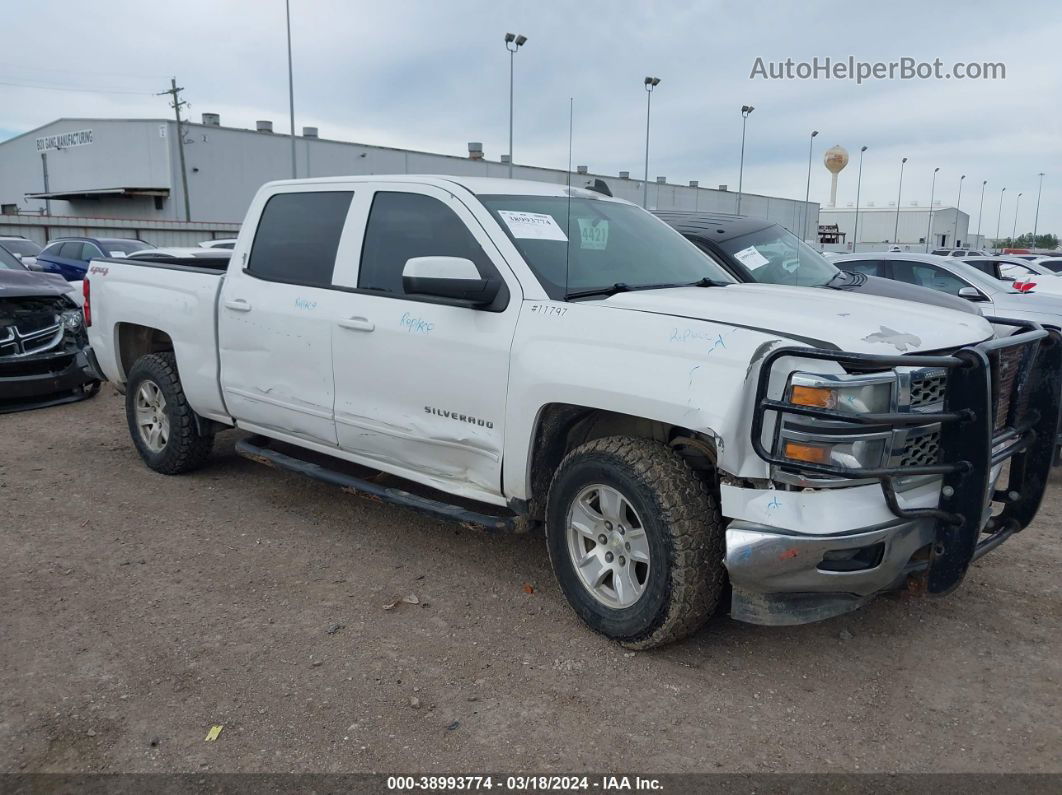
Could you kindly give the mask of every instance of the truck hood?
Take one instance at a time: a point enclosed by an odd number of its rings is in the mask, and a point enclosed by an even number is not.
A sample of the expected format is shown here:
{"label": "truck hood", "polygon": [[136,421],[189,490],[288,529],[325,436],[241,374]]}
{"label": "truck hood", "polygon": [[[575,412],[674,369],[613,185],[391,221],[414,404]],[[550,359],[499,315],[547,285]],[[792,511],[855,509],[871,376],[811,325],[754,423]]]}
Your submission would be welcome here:
{"label": "truck hood", "polygon": [[0,298],[37,297],[51,297],[66,295],[70,292],[70,286],[61,276],[30,271],[0,269]]}
{"label": "truck hood", "polygon": [[982,317],[930,305],[874,296],[771,284],[745,283],[718,287],[687,287],[619,293],[602,301],[603,306],[719,323],[784,337],[820,348],[889,355],[954,348],[983,341],[993,336],[993,329]]}

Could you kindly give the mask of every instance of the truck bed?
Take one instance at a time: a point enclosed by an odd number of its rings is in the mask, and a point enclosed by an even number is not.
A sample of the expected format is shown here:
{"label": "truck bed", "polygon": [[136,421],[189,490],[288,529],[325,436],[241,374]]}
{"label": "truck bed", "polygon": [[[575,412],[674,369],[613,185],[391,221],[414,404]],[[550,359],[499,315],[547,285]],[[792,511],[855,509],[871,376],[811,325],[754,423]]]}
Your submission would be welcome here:
{"label": "truck bed", "polygon": [[100,258],[91,260],[86,278],[89,282],[92,323],[89,333],[95,355],[105,376],[120,389],[124,388],[128,369],[133,364],[122,355],[123,345],[128,346],[140,329],[155,329],[169,337],[182,368],[180,375],[188,400],[201,415],[221,421],[228,420],[220,390],[217,329],[217,302],[224,276],[224,260],[210,261],[193,258],[172,258],[157,262],[122,258]]}

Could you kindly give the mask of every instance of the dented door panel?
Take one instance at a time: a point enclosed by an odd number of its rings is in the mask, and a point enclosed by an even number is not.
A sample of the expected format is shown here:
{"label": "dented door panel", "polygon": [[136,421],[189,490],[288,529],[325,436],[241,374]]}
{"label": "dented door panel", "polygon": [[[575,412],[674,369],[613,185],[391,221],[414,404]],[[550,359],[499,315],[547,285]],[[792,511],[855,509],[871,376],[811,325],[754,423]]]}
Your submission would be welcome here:
{"label": "dented door panel", "polygon": [[[331,355],[331,327],[340,310],[333,305],[345,295],[330,290],[263,281],[242,274],[226,282],[219,303],[221,382],[226,404],[238,423],[251,424],[320,443],[335,445],[337,440],[332,412],[334,397]],[[233,308],[239,301],[245,302],[249,309]]]}
{"label": "dented door panel", "polygon": [[353,291],[347,294],[347,315],[363,319],[372,329],[336,326],[332,332],[336,392],[334,413],[340,448],[353,454],[407,474],[411,479],[442,483],[455,492],[500,496],[510,347],[517,322],[521,295],[519,286],[492,243],[466,207],[448,193],[430,186],[387,186],[382,190],[421,193],[445,203],[464,223],[505,280],[511,295],[506,309],[498,312],[417,300],[399,295],[381,295],[357,289],[357,274],[348,275]]}

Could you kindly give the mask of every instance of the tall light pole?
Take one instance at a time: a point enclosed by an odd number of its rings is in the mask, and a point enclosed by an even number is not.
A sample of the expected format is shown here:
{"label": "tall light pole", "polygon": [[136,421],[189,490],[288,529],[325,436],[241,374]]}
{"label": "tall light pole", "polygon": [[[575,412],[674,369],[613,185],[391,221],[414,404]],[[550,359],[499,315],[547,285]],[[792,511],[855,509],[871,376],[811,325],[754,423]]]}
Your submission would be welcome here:
{"label": "tall light pole", "polygon": [[743,189],[743,162],[745,143],[746,122],[748,117],[755,108],[749,105],[742,105],[741,109],[742,121],[742,128],[741,151],[739,166],[739,192],[737,206],[737,214],[740,215]]}
{"label": "tall light pole", "polygon": [[1037,197],[1036,211],[1034,219],[1033,246],[1034,248],[1036,245],[1036,240],[1038,228],[1038,215],[1042,190],[1042,185],[1044,173],[1040,171],[1039,176],[1039,185]]}
{"label": "tall light pole", "polygon": [[902,190],[902,181],[904,166],[908,159],[907,157],[902,157],[901,166],[899,175],[898,194],[896,209],[896,216],[895,220],[893,244],[896,245],[898,240],[898,228],[900,213],[900,209]]}
{"label": "tall light pole", "polygon": [[651,96],[654,89],[660,82],[660,78],[656,77],[646,76],[644,79],[644,87],[647,93],[647,109],[646,132],[645,161],[645,168],[643,188],[643,208],[647,209],[648,183],[648,166],[649,158],[650,126]]}
{"label": "tall light pole", "polygon": [[289,88],[289,106],[291,139],[292,179],[297,178],[296,153],[296,138],[294,114],[293,74],[292,57],[291,33],[290,10],[290,0],[285,0],[287,31],[287,45]]}
{"label": "tall light pole", "polygon": [[514,103],[514,57],[517,50],[526,42],[527,38],[521,34],[505,33],[505,45],[510,54],[510,85],[509,108],[509,149],[508,178],[513,178],[513,125]]}
{"label": "tall light pole", "polygon": [[1015,211],[1014,222],[1012,230],[1012,237],[1011,235],[1012,243],[1016,238],[1016,227],[1018,216],[1020,204],[1020,200],[1023,194],[1024,193],[1019,192],[1016,201],[1016,206]]}
{"label": "tall light pole", "polygon": [[955,220],[953,230],[953,243],[954,247],[958,247],[957,231],[959,208],[961,200],[962,188],[966,175],[962,175],[959,182],[958,195],[956,205],[956,209]]}
{"label": "tall light pole", "polygon": [[997,215],[997,231],[995,239],[996,248],[998,249],[1002,209],[1005,191],[1007,187],[1003,187],[1001,191],[999,209]]}
{"label": "tall light pole", "polygon": [[810,135],[809,144],[809,153],[806,192],[803,210],[803,219],[801,229],[801,240],[806,240],[807,236],[807,224],[808,206],[810,191],[810,183],[812,163],[813,140],[818,134],[818,130],[813,130]]}
{"label": "tall light pole", "polygon": [[981,223],[983,211],[983,205],[985,190],[987,184],[987,180],[984,180],[982,184],[982,190],[978,215],[977,238],[977,244],[979,248],[983,248],[983,242],[981,239]]}
{"label": "tall light pole", "polygon": [[869,146],[863,145],[860,150],[860,155],[857,182],[857,194],[855,212],[855,221],[853,235],[853,253],[856,252],[858,244],[858,227],[860,202],[861,175],[863,158],[863,154]]}
{"label": "tall light pole", "polygon": [[939,167],[934,169],[931,182],[931,193],[929,205],[929,216],[926,239],[926,253],[928,253],[930,249],[930,244],[932,237],[933,204],[935,192],[935,182],[936,176],[940,169]]}

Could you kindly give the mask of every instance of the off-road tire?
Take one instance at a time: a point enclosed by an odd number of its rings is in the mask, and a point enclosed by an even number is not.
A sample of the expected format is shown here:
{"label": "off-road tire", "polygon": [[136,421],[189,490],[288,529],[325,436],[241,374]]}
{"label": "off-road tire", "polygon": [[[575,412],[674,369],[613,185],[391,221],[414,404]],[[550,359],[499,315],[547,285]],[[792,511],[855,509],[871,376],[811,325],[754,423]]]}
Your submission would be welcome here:
{"label": "off-road tire", "polygon": [[[553,478],[547,499],[546,532],[550,560],[559,583],[572,608],[592,629],[632,649],[648,649],[683,638],[699,629],[715,611],[727,580],[724,565],[724,528],[718,497],[675,451],[658,441],[626,437],[606,437],[588,442],[571,451],[563,460]],[[582,488],[600,483],[620,490],[639,515],[650,543],[651,561],[645,589],[638,601],[626,608],[611,608],[596,600],[578,578],[567,542],[567,516],[570,505]]]}
{"label": "off-road tire", "polygon": [[[194,412],[187,401],[181,385],[174,355],[167,352],[147,355],[137,360],[129,372],[125,398],[127,422],[133,442],[147,466],[160,473],[170,475],[186,473],[202,466],[211,453],[214,441],[213,434],[199,435]],[[147,447],[136,424],[135,397],[140,386],[145,380],[151,380],[159,387],[166,401],[165,412],[169,422],[170,434],[162,451],[155,452]]]}

